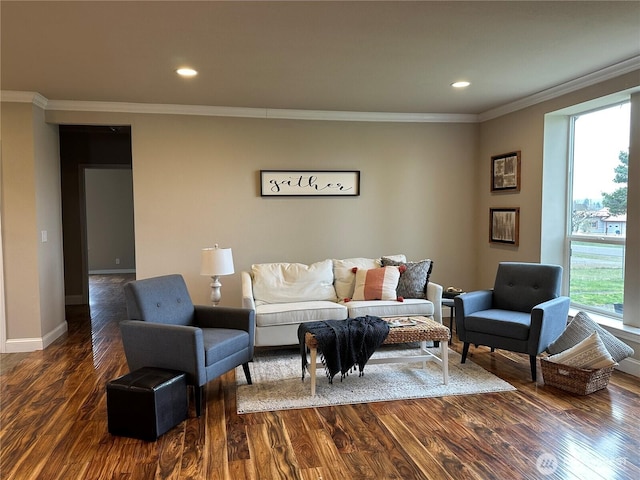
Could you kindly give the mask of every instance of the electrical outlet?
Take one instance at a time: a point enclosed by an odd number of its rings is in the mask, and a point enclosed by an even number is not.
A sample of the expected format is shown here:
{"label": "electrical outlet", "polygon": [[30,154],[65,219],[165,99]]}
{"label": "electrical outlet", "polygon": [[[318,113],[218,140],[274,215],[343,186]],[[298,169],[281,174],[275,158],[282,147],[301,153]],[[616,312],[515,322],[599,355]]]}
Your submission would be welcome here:
{"label": "electrical outlet", "polygon": [[115,260],[115,264],[118,265],[120,264],[120,258],[116,258]]}

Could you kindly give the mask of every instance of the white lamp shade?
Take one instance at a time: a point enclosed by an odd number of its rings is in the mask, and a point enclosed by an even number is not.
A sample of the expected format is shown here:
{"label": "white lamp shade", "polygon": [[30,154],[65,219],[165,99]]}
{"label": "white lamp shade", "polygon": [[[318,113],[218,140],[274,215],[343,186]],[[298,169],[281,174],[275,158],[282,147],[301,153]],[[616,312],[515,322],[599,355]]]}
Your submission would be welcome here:
{"label": "white lamp shade", "polygon": [[220,248],[216,245],[215,247],[202,249],[201,275],[212,276],[217,276],[233,274],[234,270],[232,252],[231,248]]}

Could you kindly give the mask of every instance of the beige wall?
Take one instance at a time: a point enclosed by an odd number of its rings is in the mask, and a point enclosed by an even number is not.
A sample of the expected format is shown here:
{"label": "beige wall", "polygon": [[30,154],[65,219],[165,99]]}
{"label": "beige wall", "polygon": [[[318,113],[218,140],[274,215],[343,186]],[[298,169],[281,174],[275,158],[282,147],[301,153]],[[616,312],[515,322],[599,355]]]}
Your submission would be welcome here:
{"label": "beige wall", "polygon": [[39,296],[37,231],[36,190],[34,151],[33,104],[13,104],[3,103],[1,112],[2,126],[2,196],[3,208],[2,215],[3,227],[6,306],[7,324],[6,339],[41,337]]}
{"label": "beige wall", "polygon": [[[5,295],[7,323],[6,338],[8,343],[46,346],[47,342],[54,339],[46,336],[52,332],[65,330],[63,277],[59,163],[58,158],[57,127],[45,123],[43,110],[30,104],[3,103],[1,113],[2,129],[2,207]],[[47,242],[42,242],[42,231],[47,231]],[[15,345],[16,350],[21,350],[21,345]]]}
{"label": "beige wall", "polygon": [[[433,280],[445,284],[462,282],[471,275],[472,258],[467,239],[471,236],[472,213],[466,209],[446,209],[446,205],[467,205],[473,203],[474,181],[474,152],[477,147],[477,124],[390,124],[162,116],[138,116],[132,127],[137,273],[141,278],[174,271],[184,274],[195,301],[207,302],[209,279],[199,276],[200,248],[215,244],[233,248],[236,272],[249,268],[252,263],[283,261],[308,263],[334,257],[375,256],[400,252],[415,260],[429,257],[435,260]],[[264,198],[259,195],[259,169],[348,169],[361,171],[361,196],[346,198]],[[223,304],[240,305],[240,274],[223,278]]]}

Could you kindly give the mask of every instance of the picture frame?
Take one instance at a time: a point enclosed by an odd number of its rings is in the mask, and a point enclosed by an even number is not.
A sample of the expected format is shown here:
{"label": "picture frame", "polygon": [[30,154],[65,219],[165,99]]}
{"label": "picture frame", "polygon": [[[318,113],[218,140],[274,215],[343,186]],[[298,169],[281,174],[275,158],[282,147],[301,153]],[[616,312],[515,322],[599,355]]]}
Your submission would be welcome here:
{"label": "picture frame", "polygon": [[508,153],[497,155],[491,157],[491,192],[519,192],[521,183],[521,151],[514,151]]}
{"label": "picture frame", "polygon": [[360,196],[360,170],[260,170],[260,181],[261,197],[282,196],[299,197],[304,196]]}
{"label": "picture frame", "polygon": [[489,239],[490,243],[519,246],[519,225],[520,207],[510,207],[508,208],[490,208]]}

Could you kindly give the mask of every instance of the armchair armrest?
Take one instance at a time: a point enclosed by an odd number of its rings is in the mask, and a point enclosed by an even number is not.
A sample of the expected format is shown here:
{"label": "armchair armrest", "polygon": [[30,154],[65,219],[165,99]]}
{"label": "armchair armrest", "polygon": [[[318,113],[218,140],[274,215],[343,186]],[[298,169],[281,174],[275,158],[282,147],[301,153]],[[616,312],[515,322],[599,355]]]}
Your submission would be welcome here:
{"label": "armchair armrest", "polygon": [[162,324],[135,320],[125,320],[120,323],[121,334],[128,366],[131,371],[147,366],[187,372],[190,382],[199,386],[206,383],[205,361],[202,330],[198,327]]}
{"label": "armchair armrest", "polygon": [[201,328],[217,328],[240,329],[248,332],[252,339],[255,326],[255,311],[244,308],[195,305],[195,321],[197,326]]}
{"label": "armchair armrest", "polygon": [[568,313],[570,305],[570,298],[565,296],[561,296],[536,305],[532,310],[531,317],[529,355],[537,355],[543,351],[554,341],[560,336],[565,329],[568,321]]}
{"label": "armchair armrest", "polygon": [[469,316],[476,312],[486,310],[492,308],[493,294],[493,290],[478,290],[456,296],[454,299],[455,307],[455,316],[456,328],[458,336],[462,341],[465,341],[466,335],[465,321],[464,320],[466,316]]}
{"label": "armchair armrest", "polygon": [[433,316],[435,321],[442,324],[442,297],[443,287],[440,285],[432,282],[428,282],[426,289],[426,295],[427,299],[433,303],[434,307],[434,314]]}
{"label": "armchair armrest", "polygon": [[464,317],[479,311],[487,310],[492,308],[492,290],[478,290],[456,296],[454,299],[456,310],[456,317],[459,313]]}
{"label": "armchair armrest", "polygon": [[253,294],[252,282],[251,273],[244,271],[241,272],[242,294],[242,304],[243,308],[247,308],[255,311],[256,306]]}

